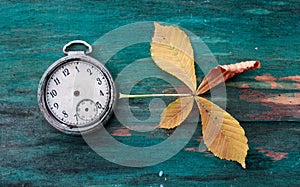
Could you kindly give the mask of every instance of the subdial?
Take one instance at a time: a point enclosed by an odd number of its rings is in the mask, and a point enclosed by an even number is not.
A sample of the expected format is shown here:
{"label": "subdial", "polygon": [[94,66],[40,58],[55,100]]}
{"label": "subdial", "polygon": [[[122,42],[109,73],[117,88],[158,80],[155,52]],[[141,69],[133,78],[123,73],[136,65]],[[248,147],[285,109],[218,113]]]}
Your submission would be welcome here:
{"label": "subdial", "polygon": [[90,99],[85,99],[83,100],[82,100],[77,104],[76,111],[78,117],[83,120],[86,121],[90,122],[94,120],[98,113],[98,109],[96,104],[95,103],[95,102]]}

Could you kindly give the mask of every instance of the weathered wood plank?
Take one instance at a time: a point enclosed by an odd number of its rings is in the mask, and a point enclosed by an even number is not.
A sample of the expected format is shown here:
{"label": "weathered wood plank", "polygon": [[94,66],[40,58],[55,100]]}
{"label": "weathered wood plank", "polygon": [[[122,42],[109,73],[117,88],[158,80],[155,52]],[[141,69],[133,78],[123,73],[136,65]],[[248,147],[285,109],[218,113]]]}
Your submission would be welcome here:
{"label": "weathered wood plank", "polygon": [[[275,184],[282,186],[298,186],[300,182],[299,176],[300,154],[299,140],[300,136],[299,125],[300,118],[299,55],[299,14],[300,4],[296,1],[249,1],[245,2],[227,1],[202,2],[194,1],[128,1],[67,1],[56,0],[48,2],[34,1],[15,2],[11,1],[0,1],[0,69],[0,185],[57,186],[77,186],[92,185],[115,186],[227,186],[231,185],[240,186],[249,185],[270,186]],[[189,143],[177,154],[169,160],[153,166],[139,168],[125,167],[109,162],[94,152],[82,138],[68,136],[58,132],[47,124],[38,109],[36,98],[38,82],[43,73],[50,64],[62,56],[61,49],[64,44],[75,39],[82,39],[92,43],[106,33],[126,24],[145,20],[153,20],[166,22],[178,25],[192,32],[203,39],[220,64],[228,64],[252,59],[261,61],[263,68],[237,76],[226,83],[227,97],[218,99],[227,101],[227,111],[239,120],[245,129],[250,148],[246,161],[247,169],[243,170],[238,164],[216,158],[204,148],[201,139],[201,127],[200,123]],[[126,129],[114,115],[107,127],[108,132],[119,141],[131,145],[142,147],[156,144],[168,138],[174,132],[158,129],[144,133]],[[115,79],[123,69],[137,60],[150,57],[149,43],[142,43],[125,48],[112,57],[106,65]],[[135,86],[131,93],[171,93],[176,92],[171,85],[161,80],[151,78],[142,81]],[[146,120],[150,114],[148,107],[151,99],[132,99],[130,103],[131,109],[137,119]],[[164,77],[168,75],[153,65],[147,64],[144,69]],[[197,69],[197,79],[199,84],[204,74]],[[122,86],[125,90],[130,81],[124,80]],[[168,104],[176,98],[162,98]],[[181,83],[177,81],[175,86],[182,90]],[[136,125],[148,125],[143,123],[131,124]],[[156,111],[163,110],[157,106]],[[153,123],[158,123],[158,117]],[[151,154],[144,158],[149,159]]]}
{"label": "weathered wood plank", "polygon": [[[250,143],[250,150],[246,161],[247,169],[243,170],[238,164],[218,159],[201,147],[201,133],[199,128],[190,142],[181,152],[167,161],[151,167],[137,168],[124,167],[109,162],[101,157],[91,150],[81,138],[66,136],[53,129],[39,116],[35,119],[40,126],[33,124],[33,120],[29,120],[13,125],[2,125],[1,148],[1,177],[2,184],[59,185],[74,185],[74,181],[79,184],[84,185],[136,185],[140,186],[147,185],[175,185],[176,183],[184,185],[198,185],[215,184],[238,185],[243,184],[252,178],[256,178],[257,184],[268,185],[275,183],[285,185],[295,185],[299,183],[299,159],[298,142],[300,133],[299,128],[299,123],[295,122],[250,123],[246,122],[242,123]],[[112,120],[108,129],[118,140],[130,145],[145,146],[144,141],[153,141],[167,138],[163,129],[150,134],[140,133],[133,131],[121,134],[116,120]],[[165,172],[161,178],[158,174],[161,170]],[[276,177],[273,175],[285,177],[285,181]],[[24,127],[29,128],[24,132]]]}

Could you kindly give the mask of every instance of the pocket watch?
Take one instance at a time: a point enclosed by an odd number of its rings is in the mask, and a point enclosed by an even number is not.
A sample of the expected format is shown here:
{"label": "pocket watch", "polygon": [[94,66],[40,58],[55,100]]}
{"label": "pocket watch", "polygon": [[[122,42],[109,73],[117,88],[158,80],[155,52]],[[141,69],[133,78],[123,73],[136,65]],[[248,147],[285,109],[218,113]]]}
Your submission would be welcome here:
{"label": "pocket watch", "polygon": [[[90,132],[102,127],[108,120],[111,115],[116,99],[116,91],[113,79],[109,71],[97,60],[88,55],[92,53],[92,47],[87,42],[80,40],[76,40],[70,42],[63,47],[63,52],[66,56],[59,59],[49,66],[41,78],[38,89],[38,102],[40,110],[47,121],[55,128],[67,134],[78,135]],[[84,45],[87,49],[87,51],[73,51],[67,49],[73,45],[79,45]]]}

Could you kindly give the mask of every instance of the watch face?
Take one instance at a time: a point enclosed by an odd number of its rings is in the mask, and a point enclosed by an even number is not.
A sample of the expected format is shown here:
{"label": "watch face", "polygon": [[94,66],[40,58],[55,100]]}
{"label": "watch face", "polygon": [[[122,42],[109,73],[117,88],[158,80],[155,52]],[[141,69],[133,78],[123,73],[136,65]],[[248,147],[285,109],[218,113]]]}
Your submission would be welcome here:
{"label": "watch face", "polygon": [[99,61],[93,62],[96,60],[85,56],[80,58],[61,59],[49,67],[41,81],[40,88],[41,92],[39,98],[42,100],[41,109],[48,122],[56,128],[64,132],[72,134],[79,134],[79,131],[88,131],[100,124],[110,116],[115,98],[115,92],[113,82],[109,72],[105,69],[103,65],[96,63]]}

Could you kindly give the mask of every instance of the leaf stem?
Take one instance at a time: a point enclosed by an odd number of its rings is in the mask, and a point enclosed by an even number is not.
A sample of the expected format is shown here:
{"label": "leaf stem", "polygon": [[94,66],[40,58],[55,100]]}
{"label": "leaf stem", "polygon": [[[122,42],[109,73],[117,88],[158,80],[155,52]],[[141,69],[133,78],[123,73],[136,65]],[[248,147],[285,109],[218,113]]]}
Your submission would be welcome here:
{"label": "leaf stem", "polygon": [[139,94],[135,95],[125,94],[119,93],[119,99],[128,98],[140,98],[155,97],[184,97],[193,96],[190,94]]}

